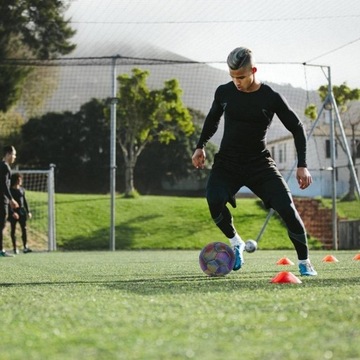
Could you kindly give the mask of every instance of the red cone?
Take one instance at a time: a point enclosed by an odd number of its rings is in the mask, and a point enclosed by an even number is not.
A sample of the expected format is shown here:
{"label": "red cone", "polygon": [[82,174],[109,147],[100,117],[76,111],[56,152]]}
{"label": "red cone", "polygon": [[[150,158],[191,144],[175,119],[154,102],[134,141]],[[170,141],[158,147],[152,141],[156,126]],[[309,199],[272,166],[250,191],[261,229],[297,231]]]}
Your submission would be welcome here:
{"label": "red cone", "polygon": [[360,253],[356,255],[355,256],[353,259],[354,260],[360,260]]}
{"label": "red cone", "polygon": [[302,283],[300,279],[290,272],[279,272],[271,281],[271,283]]}
{"label": "red cone", "polygon": [[284,257],[280,259],[275,263],[278,265],[294,265],[294,263],[292,261],[285,257]]}
{"label": "red cone", "polygon": [[328,255],[324,257],[322,261],[325,262],[338,262],[338,260],[332,255]]}

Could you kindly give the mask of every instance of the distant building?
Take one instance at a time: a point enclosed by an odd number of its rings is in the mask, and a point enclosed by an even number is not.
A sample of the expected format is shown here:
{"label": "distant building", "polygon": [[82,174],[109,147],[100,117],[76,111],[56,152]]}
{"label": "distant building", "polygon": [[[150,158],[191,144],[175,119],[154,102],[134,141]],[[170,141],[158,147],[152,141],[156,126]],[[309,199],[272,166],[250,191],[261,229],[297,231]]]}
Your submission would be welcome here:
{"label": "distant building", "polygon": [[[279,170],[281,171],[285,178],[289,177],[288,182],[293,195],[298,196],[312,197],[316,196],[327,197],[332,197],[332,184],[331,151],[329,131],[329,125],[325,124],[315,128],[311,137],[309,138],[307,146],[307,160],[308,166],[313,178],[313,183],[308,189],[304,190],[299,189],[295,176],[296,166],[295,166],[297,157],[293,138],[291,134],[273,140],[268,142],[267,146],[277,164]],[[336,156],[335,161],[336,183],[336,188],[337,198],[344,195],[349,191],[350,172],[348,167],[349,163],[347,155],[340,143],[343,139],[340,137],[335,139],[335,150]],[[360,173],[360,129],[353,134],[348,127],[345,132],[351,153],[354,145],[356,149],[355,160],[355,171],[358,178]],[[291,173],[292,167],[295,170]],[[355,143],[352,147],[353,141]]]}

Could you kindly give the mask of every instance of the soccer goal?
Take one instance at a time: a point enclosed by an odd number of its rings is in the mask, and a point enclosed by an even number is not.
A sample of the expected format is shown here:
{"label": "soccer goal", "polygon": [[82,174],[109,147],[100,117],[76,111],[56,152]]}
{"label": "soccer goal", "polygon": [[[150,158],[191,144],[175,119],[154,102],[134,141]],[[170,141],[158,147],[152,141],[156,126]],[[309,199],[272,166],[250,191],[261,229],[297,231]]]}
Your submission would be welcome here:
{"label": "soccer goal", "polygon": [[[51,164],[49,170],[12,170],[12,173],[20,173],[23,178],[23,186],[25,190],[25,194],[32,217],[27,223],[28,246],[35,251],[52,251],[56,250],[55,212],[55,196],[54,171],[55,165]],[[10,225],[8,222],[4,239],[6,248],[12,249],[10,237]],[[19,224],[17,224],[16,233],[17,244],[20,249],[22,248],[21,231]]]}

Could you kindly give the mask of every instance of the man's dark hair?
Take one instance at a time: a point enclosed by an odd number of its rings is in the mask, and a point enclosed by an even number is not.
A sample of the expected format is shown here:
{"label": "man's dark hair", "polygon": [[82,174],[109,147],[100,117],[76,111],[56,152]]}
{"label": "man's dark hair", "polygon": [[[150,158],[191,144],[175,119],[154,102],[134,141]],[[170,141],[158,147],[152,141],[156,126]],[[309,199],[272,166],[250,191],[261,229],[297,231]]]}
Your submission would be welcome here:
{"label": "man's dark hair", "polygon": [[21,177],[22,179],[22,175],[19,173],[15,173],[13,174],[12,174],[10,182],[10,186],[12,187],[16,185],[18,182]]}
{"label": "man's dark hair", "polygon": [[14,151],[14,147],[11,145],[7,145],[9,146],[4,146],[3,151],[3,155],[5,156],[6,154],[10,154]]}
{"label": "man's dark hair", "polygon": [[241,68],[246,68],[246,67],[250,68],[254,66],[254,60],[252,52],[250,49],[243,47],[240,47],[236,48],[228,55],[227,62],[228,65],[231,70],[237,70]]}

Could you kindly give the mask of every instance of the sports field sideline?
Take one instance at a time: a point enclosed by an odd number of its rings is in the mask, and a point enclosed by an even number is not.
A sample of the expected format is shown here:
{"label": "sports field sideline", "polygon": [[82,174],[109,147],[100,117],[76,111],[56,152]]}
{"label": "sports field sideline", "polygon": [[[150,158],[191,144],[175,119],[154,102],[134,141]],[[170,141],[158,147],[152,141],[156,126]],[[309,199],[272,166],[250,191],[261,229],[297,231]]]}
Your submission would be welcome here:
{"label": "sports field sideline", "polygon": [[[221,278],[209,278],[201,272],[198,262],[199,251],[159,251],[69,252],[21,254],[13,258],[0,258],[2,311],[1,322],[2,345],[1,359],[236,359],[360,359],[360,308],[360,261],[352,260],[358,251],[313,251],[311,259],[320,276],[312,278],[301,278],[302,284],[274,284],[269,281],[281,271],[289,271],[298,276],[297,266],[276,266],[277,260],[285,256],[296,263],[294,251],[258,251],[253,254],[245,254],[245,265],[240,271]],[[326,263],[321,260],[328,254],[334,255],[339,262]]]}

